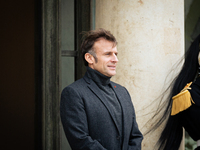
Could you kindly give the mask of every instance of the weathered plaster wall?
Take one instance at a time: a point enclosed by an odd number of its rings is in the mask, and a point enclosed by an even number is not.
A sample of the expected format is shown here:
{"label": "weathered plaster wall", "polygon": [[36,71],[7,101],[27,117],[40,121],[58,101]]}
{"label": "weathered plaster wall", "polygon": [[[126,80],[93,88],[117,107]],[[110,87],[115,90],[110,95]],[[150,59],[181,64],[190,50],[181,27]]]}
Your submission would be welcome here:
{"label": "weathered plaster wall", "polygon": [[[110,30],[116,37],[118,41],[118,55],[119,61],[117,69],[117,75],[112,78],[112,80],[126,87],[130,92],[135,108],[139,127],[143,133],[150,125],[144,126],[146,122],[152,115],[153,110],[155,110],[158,103],[152,103],[161,92],[164,85],[164,81],[172,66],[184,53],[184,0],[168,0],[170,1],[162,0],[96,0],[96,29],[101,27]],[[145,136],[143,143],[143,150],[153,149],[156,139],[158,138],[159,130],[157,130],[151,137]]]}

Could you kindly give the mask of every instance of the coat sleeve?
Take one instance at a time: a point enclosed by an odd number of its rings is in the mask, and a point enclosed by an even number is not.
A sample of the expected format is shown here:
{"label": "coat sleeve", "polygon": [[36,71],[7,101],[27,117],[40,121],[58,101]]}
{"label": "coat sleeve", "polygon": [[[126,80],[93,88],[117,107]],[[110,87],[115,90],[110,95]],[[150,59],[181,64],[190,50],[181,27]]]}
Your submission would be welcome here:
{"label": "coat sleeve", "polygon": [[129,141],[129,149],[127,150],[141,150],[141,145],[143,138],[143,136],[138,127],[136,120],[135,112],[134,111],[133,118],[133,124],[131,133]]}
{"label": "coat sleeve", "polygon": [[[135,110],[133,105],[132,104],[133,108],[133,117],[132,128],[129,140],[129,145],[128,150],[141,150],[141,145],[143,138],[143,136],[138,127],[138,125],[136,119]],[[129,96],[130,98],[130,95],[128,91],[126,90]]]}
{"label": "coat sleeve", "polygon": [[66,87],[62,92],[61,97],[60,108],[60,112],[61,120],[65,133],[65,134],[72,149],[79,150],[86,150],[84,149],[91,150],[106,150],[98,141],[91,138],[89,134],[88,126],[87,121],[87,116],[85,111],[84,104],[82,99],[77,91],[70,87]]}

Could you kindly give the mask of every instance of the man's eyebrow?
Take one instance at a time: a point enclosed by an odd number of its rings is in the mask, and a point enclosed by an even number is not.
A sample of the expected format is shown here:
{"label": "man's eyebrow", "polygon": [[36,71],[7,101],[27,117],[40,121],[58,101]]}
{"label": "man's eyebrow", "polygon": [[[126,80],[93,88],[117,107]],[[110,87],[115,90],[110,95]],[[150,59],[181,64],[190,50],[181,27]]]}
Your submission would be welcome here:
{"label": "man's eyebrow", "polygon": [[103,52],[106,53],[117,53],[119,52],[108,51]]}
{"label": "man's eyebrow", "polygon": [[106,52],[102,52],[105,53],[111,53],[111,51],[104,51]]}

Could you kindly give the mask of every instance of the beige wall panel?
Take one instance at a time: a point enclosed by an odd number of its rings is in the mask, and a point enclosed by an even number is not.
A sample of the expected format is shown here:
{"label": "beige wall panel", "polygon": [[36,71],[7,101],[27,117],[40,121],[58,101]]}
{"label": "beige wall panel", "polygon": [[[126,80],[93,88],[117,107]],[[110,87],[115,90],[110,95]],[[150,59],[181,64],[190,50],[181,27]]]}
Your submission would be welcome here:
{"label": "beige wall panel", "polygon": [[[118,55],[119,61],[117,69],[117,75],[112,78],[112,80],[126,87],[130,93],[135,107],[138,124],[143,134],[150,125],[144,126],[146,121],[151,118],[153,112],[156,108],[158,103],[154,101],[161,93],[164,85],[165,79],[173,64],[179,60],[184,53],[184,5],[183,0],[168,0],[170,1],[162,0],[100,0],[96,0],[96,28],[104,28],[110,30],[116,37],[118,41]],[[145,136],[143,143],[143,150],[151,150],[159,134],[159,128],[153,135]]]}

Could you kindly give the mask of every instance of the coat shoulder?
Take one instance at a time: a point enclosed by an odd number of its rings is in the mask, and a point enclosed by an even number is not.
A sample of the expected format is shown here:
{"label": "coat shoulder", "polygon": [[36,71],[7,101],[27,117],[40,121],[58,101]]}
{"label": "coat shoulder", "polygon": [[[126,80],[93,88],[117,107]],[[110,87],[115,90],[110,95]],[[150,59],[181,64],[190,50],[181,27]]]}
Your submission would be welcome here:
{"label": "coat shoulder", "polygon": [[87,88],[87,85],[84,79],[82,78],[78,80],[65,87],[62,91],[63,92],[70,90],[81,91],[81,89],[83,89]]}

